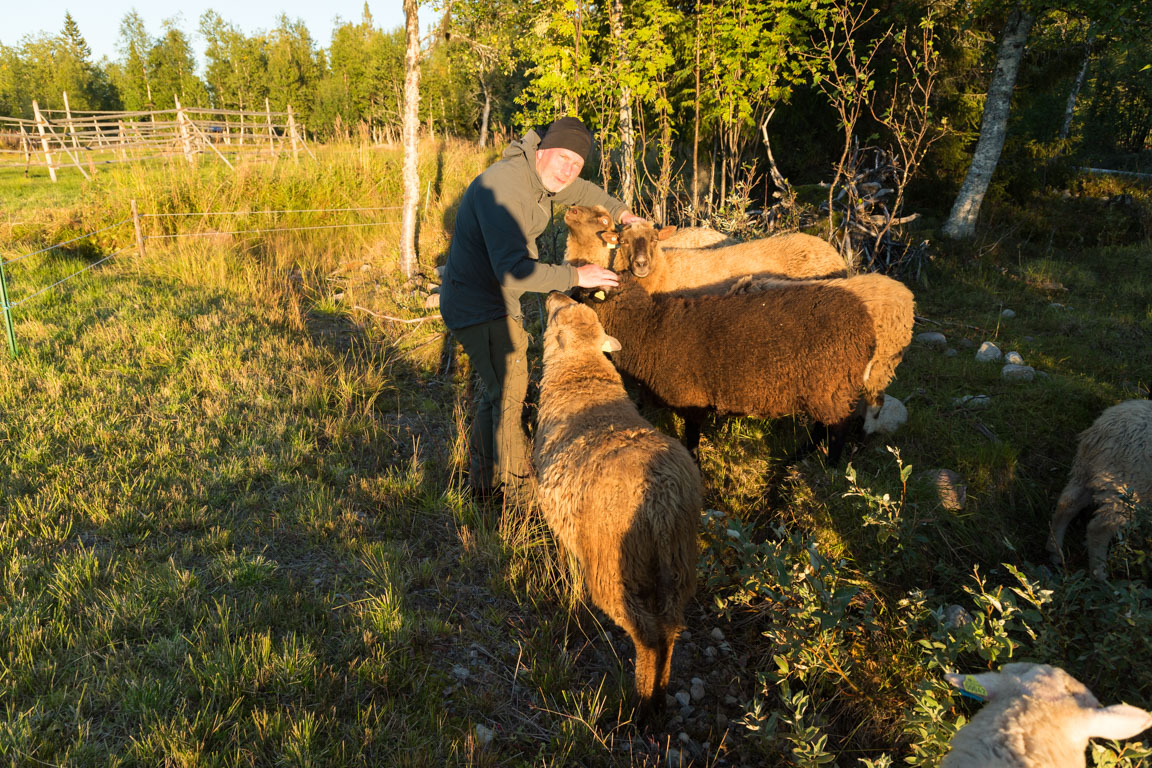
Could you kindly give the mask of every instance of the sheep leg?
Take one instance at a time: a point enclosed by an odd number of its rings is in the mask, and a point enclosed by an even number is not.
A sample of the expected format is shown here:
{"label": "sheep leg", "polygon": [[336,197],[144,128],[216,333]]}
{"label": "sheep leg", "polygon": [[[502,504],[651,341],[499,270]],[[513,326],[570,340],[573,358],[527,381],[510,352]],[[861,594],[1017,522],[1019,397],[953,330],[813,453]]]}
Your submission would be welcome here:
{"label": "sheep leg", "polygon": [[685,429],[684,444],[693,458],[699,463],[698,449],[701,433],[702,424],[706,415],[703,409],[692,408],[690,409],[683,409],[679,412],[685,422]]}
{"label": "sheep leg", "polygon": [[851,431],[852,418],[851,416],[833,425],[825,425],[825,433],[827,441],[827,466],[837,466],[842,456],[844,446]]}
{"label": "sheep leg", "polygon": [[1106,570],[1108,546],[1118,529],[1129,520],[1121,500],[1110,494],[1103,499],[1087,527],[1087,549],[1090,571],[1093,577],[1103,581],[1106,577]]}
{"label": "sheep leg", "polygon": [[[661,644],[647,644],[637,633],[632,635],[636,655],[635,672],[635,686],[639,701],[638,712],[639,719],[651,722],[663,707],[663,694],[660,688],[660,673],[663,662]],[[656,698],[659,692],[660,698]]]}
{"label": "sheep leg", "polygon": [[1051,523],[1047,546],[1047,550],[1053,564],[1058,567],[1063,565],[1062,544],[1069,524],[1092,500],[1092,490],[1071,479],[1064,489],[1059,499]]}

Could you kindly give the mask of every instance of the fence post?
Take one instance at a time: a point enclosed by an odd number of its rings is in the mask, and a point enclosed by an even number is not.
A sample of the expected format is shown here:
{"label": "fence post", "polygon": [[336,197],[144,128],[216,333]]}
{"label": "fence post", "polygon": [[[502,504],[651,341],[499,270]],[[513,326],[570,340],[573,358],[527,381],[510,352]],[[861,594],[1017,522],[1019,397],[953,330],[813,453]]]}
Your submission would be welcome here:
{"label": "fence post", "polygon": [[5,272],[2,257],[0,257],[0,310],[3,314],[9,351],[12,358],[16,357],[18,352],[11,313],[11,308],[8,295]]}
{"label": "fence post", "polygon": [[274,140],[275,139],[271,117],[269,100],[266,96],[265,102],[266,112],[266,122],[268,131],[269,139],[270,154],[274,157],[276,156],[276,152]]}
{"label": "fence post", "polygon": [[141,223],[137,207],[137,203],[135,199],[130,199],[130,206],[131,212],[139,255],[142,259],[145,255],[145,243],[142,231]]}
{"label": "fence post", "polygon": [[186,159],[191,165],[194,161],[192,153],[191,138],[188,128],[188,119],[178,99],[174,97],[177,110],[177,120],[184,153]]}
{"label": "fence post", "polygon": [[66,91],[62,91],[66,117],[68,124],[68,130],[71,140],[74,149],[78,149],[78,143],[76,138],[75,129],[72,120],[67,92]]}
{"label": "fence post", "polygon": [[298,141],[297,130],[293,112],[290,103],[287,108],[288,112],[288,128],[290,136],[294,162],[299,163],[298,154]]}
{"label": "fence post", "polygon": [[20,125],[21,137],[21,145],[24,153],[26,164],[25,175],[27,175],[31,155],[30,155],[28,138],[23,124]]}
{"label": "fence post", "polygon": [[45,135],[45,120],[39,109],[37,100],[33,100],[34,115],[41,140],[42,148],[45,155],[46,161],[51,179],[54,183],[57,181],[55,169],[53,165],[48,139]]}

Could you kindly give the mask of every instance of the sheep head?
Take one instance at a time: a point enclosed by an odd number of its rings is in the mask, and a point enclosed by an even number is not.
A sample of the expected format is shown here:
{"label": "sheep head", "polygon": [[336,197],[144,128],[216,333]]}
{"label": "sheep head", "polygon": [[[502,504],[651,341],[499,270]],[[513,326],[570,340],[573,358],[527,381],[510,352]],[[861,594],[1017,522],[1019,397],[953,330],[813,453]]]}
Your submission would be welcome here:
{"label": "sheep head", "polygon": [[549,294],[546,303],[548,323],[544,341],[545,355],[555,351],[570,351],[594,349],[604,352],[614,352],[621,349],[620,342],[612,336],[607,335],[595,313],[591,308],[580,303],[562,293],[553,291]]}
{"label": "sheep head", "polygon": [[569,232],[568,252],[565,257],[567,261],[578,266],[593,263],[610,269],[612,249],[616,248],[619,240],[608,210],[602,206],[572,206],[565,212],[564,220]]}
{"label": "sheep head", "polygon": [[988,703],[1001,702],[1021,697],[1057,703],[1067,703],[1074,714],[1072,721],[1058,724],[1069,737],[1086,742],[1090,738],[1124,739],[1134,736],[1152,726],[1152,715],[1142,709],[1124,704],[1102,707],[1089,689],[1062,669],[1043,664],[1011,663],[1003,666],[999,672],[986,672],[974,675],[949,674],[945,676],[950,684]]}
{"label": "sheep head", "polygon": [[637,222],[626,226],[621,234],[622,257],[626,263],[612,268],[618,271],[624,268],[630,269],[637,278],[647,277],[653,269],[654,262],[658,257],[658,241],[666,239],[675,231],[676,227],[666,227],[659,230],[646,222]]}

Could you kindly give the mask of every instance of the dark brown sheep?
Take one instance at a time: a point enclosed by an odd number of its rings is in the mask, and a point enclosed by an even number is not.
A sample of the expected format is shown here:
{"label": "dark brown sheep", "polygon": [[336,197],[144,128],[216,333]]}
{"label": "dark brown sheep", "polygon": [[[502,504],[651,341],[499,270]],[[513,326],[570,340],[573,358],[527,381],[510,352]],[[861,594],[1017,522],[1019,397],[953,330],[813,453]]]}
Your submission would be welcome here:
{"label": "dark brown sheep", "polygon": [[698,469],[685,448],[659,431],[641,417],[628,398],[619,375],[603,351],[620,347],[603,329],[592,310],[557,292],[547,299],[548,323],[545,338],[534,454],[541,511],[558,541],[578,559],[593,602],[630,635],[636,650],[635,682],[642,716],[649,719],[663,710],[674,643],[684,624],[684,607],[696,589],[696,533],[702,508],[702,485]]}
{"label": "dark brown sheep", "polygon": [[773,418],[803,413],[830,429],[829,462],[838,461],[846,430],[864,391],[864,381],[876,344],[872,321],[863,302],[851,292],[822,282],[783,283],[776,289],[759,293],[685,298],[673,295],[650,295],[631,273],[620,273],[620,285],[601,301],[590,301],[606,332],[619,339],[624,347],[612,356],[617,368],[646,387],[662,403],[680,413],[686,420],[685,443],[694,453],[698,444],[700,425],[709,409],[727,415]]}

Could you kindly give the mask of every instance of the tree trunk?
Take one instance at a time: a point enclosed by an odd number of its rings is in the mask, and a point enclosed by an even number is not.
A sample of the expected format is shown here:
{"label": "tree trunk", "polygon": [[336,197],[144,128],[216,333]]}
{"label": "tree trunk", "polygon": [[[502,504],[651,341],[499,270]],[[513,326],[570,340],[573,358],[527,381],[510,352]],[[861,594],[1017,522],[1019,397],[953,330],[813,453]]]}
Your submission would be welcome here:
{"label": "tree trunk", "polygon": [[406,278],[411,278],[417,270],[416,233],[417,210],[419,195],[419,179],[417,166],[419,121],[418,115],[419,97],[419,43],[418,0],[402,0],[406,22],[406,34],[407,44],[405,62],[406,70],[405,81],[403,129],[403,181],[404,185],[401,239],[400,246],[401,269]]}
{"label": "tree trunk", "polygon": [[691,225],[696,226],[699,215],[699,173],[698,152],[700,136],[700,22],[697,14],[694,48],[695,61],[694,66],[695,92],[694,105],[694,128],[692,158],[692,214]]}
{"label": "tree trunk", "polygon": [[486,147],[488,138],[490,111],[491,113],[491,93],[485,80],[481,77],[481,85],[484,95],[484,100],[478,144],[480,148]]}
{"label": "tree trunk", "polygon": [[1084,55],[1082,63],[1067,99],[1063,123],[1058,135],[1060,141],[1066,140],[1069,136],[1075,108],[1087,71],[1096,35],[1095,30],[1090,30],[1084,46]]}
{"label": "tree trunk", "polygon": [[967,239],[974,236],[976,218],[997,164],[1005,140],[1012,93],[1029,32],[1035,19],[1034,15],[1017,6],[1010,14],[998,52],[995,70],[988,91],[982,118],[980,134],[968,172],[947,221],[941,230],[950,239]]}
{"label": "tree trunk", "polygon": [[[653,215],[657,222],[664,225],[669,224],[667,205],[670,195],[672,176],[672,129],[670,116],[667,109],[661,108],[659,112],[660,134],[659,152],[660,156],[660,170],[655,192],[655,199],[653,207]],[[662,101],[665,94],[661,93]]]}
{"label": "tree trunk", "polygon": [[628,209],[632,210],[634,200],[635,138],[632,120],[632,89],[625,82],[630,65],[623,29],[621,0],[612,0],[609,9],[609,18],[612,37],[616,46],[620,89],[619,94],[619,121],[622,150],[620,199],[624,202]]}

